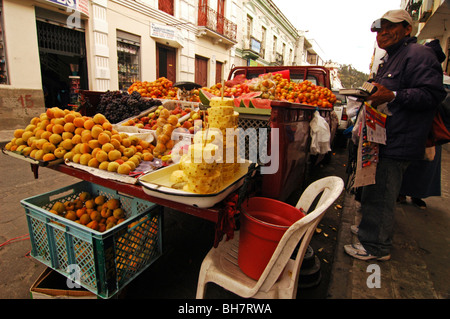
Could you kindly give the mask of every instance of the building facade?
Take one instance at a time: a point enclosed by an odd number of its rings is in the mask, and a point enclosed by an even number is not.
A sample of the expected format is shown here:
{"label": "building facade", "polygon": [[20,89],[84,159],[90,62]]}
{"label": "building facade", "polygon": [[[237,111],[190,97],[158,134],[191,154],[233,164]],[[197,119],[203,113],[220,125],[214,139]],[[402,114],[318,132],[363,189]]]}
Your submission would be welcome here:
{"label": "building facade", "polygon": [[271,0],[73,0],[0,0],[0,93],[3,97],[2,114],[20,117],[17,113],[12,114],[9,109],[21,108],[25,114],[38,113],[45,107],[59,106],[65,108],[76,102],[75,90],[79,89],[95,91],[125,90],[135,81],[153,81],[162,76],[174,81],[190,81],[208,87],[227,79],[229,72],[233,66],[270,65],[324,65],[313,43],[307,40],[304,33],[293,26]]}

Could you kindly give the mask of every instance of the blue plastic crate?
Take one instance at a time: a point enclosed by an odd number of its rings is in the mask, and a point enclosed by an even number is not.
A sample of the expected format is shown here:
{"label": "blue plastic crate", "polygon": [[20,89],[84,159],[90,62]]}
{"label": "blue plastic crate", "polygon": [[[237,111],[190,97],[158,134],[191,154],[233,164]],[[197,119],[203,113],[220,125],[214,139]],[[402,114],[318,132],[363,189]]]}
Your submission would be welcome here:
{"label": "blue plastic crate", "polygon": [[[105,187],[84,181],[70,186],[22,200],[21,205],[25,208],[31,243],[31,256],[78,284],[102,298],[110,298],[123,288],[158,258],[162,253],[162,227],[161,223],[162,207],[153,203],[126,195]],[[114,227],[104,232],[99,232],[55,214],[48,212],[56,201],[64,201],[77,199],[79,194],[86,191],[94,196],[103,195],[108,199],[113,198],[119,199],[126,214],[126,220]]]}

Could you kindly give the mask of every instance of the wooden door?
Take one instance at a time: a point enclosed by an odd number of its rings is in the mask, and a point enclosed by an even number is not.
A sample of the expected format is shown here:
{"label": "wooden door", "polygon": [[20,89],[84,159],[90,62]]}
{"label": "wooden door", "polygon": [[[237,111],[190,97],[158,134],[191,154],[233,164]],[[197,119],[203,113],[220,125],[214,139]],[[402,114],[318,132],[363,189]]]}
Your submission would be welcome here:
{"label": "wooden door", "polygon": [[217,62],[216,60],[216,83],[222,83],[223,77],[222,73],[223,67],[223,63],[221,62]]}
{"label": "wooden door", "polygon": [[199,84],[203,87],[207,87],[208,85],[208,59],[198,56],[196,56],[195,63],[195,83]]}
{"label": "wooden door", "polygon": [[165,77],[173,82],[176,82],[176,49],[159,44],[157,44],[156,49],[156,60],[157,74],[157,78]]}

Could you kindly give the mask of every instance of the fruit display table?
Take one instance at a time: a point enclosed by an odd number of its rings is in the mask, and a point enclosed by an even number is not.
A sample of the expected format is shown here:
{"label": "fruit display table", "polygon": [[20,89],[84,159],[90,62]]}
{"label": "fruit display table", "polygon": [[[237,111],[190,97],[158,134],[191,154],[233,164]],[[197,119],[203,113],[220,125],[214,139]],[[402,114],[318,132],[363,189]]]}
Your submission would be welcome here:
{"label": "fruit display table", "polygon": [[146,194],[140,185],[124,183],[122,182],[102,178],[83,170],[63,164],[49,166],[46,167],[54,170],[89,182],[113,189],[119,192],[145,200],[159,205],[173,209],[198,217],[217,223],[220,219],[220,209],[215,207],[211,208],[200,208],[193,206],[156,197]]}

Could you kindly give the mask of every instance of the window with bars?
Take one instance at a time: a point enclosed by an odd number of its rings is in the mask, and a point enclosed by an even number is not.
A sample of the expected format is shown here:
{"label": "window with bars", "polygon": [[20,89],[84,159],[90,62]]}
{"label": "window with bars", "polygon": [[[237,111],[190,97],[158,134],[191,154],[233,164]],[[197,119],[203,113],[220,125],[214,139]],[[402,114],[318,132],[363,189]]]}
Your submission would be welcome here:
{"label": "window with bars", "polygon": [[84,33],[79,31],[74,30],[48,23],[37,20],[37,27],[39,47],[42,52],[78,56],[85,56],[86,53],[84,39]]}

